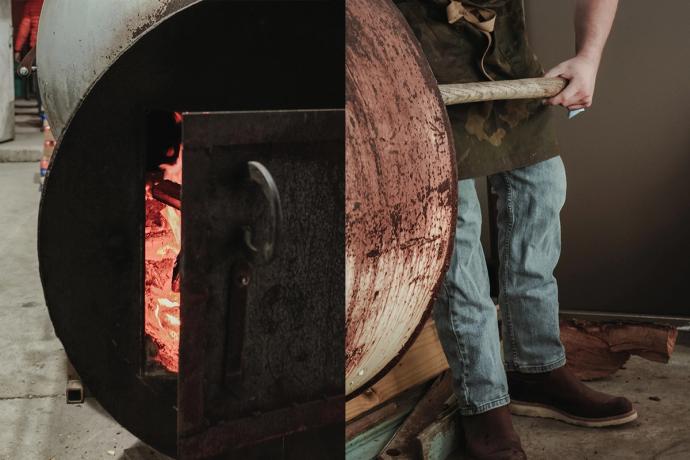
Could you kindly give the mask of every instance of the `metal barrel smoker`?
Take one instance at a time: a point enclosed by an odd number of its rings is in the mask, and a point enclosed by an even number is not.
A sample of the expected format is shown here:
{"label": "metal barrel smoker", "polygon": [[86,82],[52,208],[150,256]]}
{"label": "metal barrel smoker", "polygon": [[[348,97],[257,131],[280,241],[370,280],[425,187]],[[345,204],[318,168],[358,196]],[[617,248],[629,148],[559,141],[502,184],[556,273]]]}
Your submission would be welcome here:
{"label": "metal barrel smoker", "polygon": [[[493,98],[546,96],[563,82],[492,83],[490,87],[449,85],[439,89],[420,48],[401,15],[388,0],[333,2],[220,2],[189,0],[139,0],[122,5],[80,0],[45,4],[37,53],[42,93],[58,146],[43,193],[39,223],[39,262],[46,300],[57,335],[87,387],[117,421],[150,445],[179,458],[208,458],[263,444],[287,457],[311,448],[316,458],[330,458],[326,446],[343,441],[343,398],[354,396],[384,374],[410,346],[426,318],[450,256],[457,206],[454,150],[444,104]],[[155,320],[170,334],[178,334],[179,361],[150,360],[167,350],[160,342],[152,355],[146,304],[150,285],[146,266],[149,201],[158,209],[181,207],[181,255],[161,261],[168,284],[179,278],[179,303],[157,303]],[[183,187],[165,178],[148,186],[148,176],[162,164],[173,170],[184,149]],[[301,431],[322,432],[320,447],[300,435]],[[87,27],[71,27],[76,17]]]}
{"label": "metal barrel smoker", "polygon": [[[251,458],[245,453],[259,445],[269,457],[304,451],[304,430],[319,432],[320,445],[308,447],[318,453],[343,440],[344,344],[331,338],[344,336],[344,97],[344,6],[327,2],[179,1],[141,0],[122,3],[74,0],[45,3],[39,36],[37,61],[49,119],[59,139],[42,195],[38,240],[40,273],[53,325],[84,385],[119,423],[152,447],[179,458],[212,458],[232,451],[236,458]],[[179,177],[184,148],[184,181]]]}

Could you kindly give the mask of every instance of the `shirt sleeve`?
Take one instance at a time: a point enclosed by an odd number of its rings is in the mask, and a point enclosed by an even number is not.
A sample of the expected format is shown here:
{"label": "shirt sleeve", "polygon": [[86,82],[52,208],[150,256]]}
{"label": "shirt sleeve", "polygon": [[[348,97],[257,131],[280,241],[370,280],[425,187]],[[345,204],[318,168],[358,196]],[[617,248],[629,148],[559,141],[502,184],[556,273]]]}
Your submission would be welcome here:
{"label": "shirt sleeve", "polygon": [[30,16],[25,14],[22,18],[19,25],[15,42],[15,46],[14,48],[15,52],[19,52],[25,45],[30,33],[31,29],[31,20]]}

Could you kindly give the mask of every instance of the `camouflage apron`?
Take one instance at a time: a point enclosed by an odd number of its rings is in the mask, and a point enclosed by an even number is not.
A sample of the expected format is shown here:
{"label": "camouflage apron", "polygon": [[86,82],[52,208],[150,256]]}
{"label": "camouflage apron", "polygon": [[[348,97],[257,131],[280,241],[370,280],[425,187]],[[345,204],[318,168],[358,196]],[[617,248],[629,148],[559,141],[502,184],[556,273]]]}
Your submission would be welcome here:
{"label": "camouflage apron", "polygon": [[[523,0],[469,0],[465,1],[445,0],[394,0],[398,7],[410,25],[424,51],[439,84],[512,79],[542,76],[544,71],[527,43]],[[459,178],[483,176],[526,166],[557,156],[558,147],[550,109],[537,100],[517,100],[475,103],[448,107],[456,148]]]}

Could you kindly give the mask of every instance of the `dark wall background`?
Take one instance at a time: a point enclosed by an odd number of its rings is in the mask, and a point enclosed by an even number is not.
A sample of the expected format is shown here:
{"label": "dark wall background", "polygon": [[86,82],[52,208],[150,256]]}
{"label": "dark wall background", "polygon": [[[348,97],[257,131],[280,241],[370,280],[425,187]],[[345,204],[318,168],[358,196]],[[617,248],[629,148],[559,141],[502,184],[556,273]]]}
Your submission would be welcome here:
{"label": "dark wall background", "polygon": [[[568,174],[568,198],[563,214],[563,254],[557,273],[560,285],[561,309],[569,309],[690,316],[690,301],[686,294],[690,281],[690,56],[689,2],[685,0],[665,0],[663,6],[637,0],[621,0],[619,10],[600,70],[593,108],[569,122],[564,109],[558,111],[560,140]],[[527,20],[531,43],[547,69],[574,54],[573,14],[574,1],[526,0]]]}

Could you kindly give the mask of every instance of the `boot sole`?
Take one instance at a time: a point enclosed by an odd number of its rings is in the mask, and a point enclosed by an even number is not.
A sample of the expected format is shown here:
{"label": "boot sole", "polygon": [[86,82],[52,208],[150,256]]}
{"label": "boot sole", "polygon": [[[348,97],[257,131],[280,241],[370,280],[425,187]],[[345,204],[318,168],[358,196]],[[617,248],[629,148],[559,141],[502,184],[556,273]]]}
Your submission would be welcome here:
{"label": "boot sole", "polygon": [[638,415],[635,409],[627,413],[616,416],[604,418],[587,418],[575,416],[559,410],[553,407],[536,403],[531,403],[513,400],[510,404],[510,410],[512,414],[522,416],[555,419],[570,424],[584,427],[597,428],[624,425],[637,419]]}

